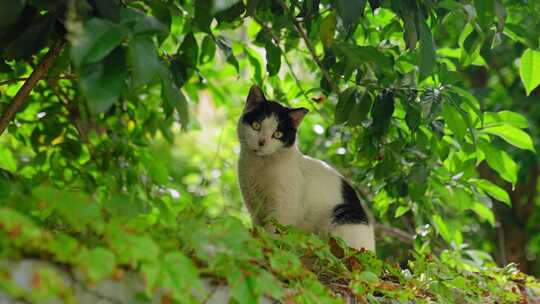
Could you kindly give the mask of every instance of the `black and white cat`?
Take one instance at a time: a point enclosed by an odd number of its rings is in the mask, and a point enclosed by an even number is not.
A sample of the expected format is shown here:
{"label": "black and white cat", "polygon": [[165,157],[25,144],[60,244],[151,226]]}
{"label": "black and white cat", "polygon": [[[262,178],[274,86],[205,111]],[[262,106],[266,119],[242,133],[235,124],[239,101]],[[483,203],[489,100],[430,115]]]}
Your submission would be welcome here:
{"label": "black and white cat", "polygon": [[331,234],[340,237],[351,247],[375,250],[374,233],[355,191],[345,179],[334,169],[322,161],[303,155],[296,145],[296,132],[308,110],[304,108],[287,108],[274,101],[267,101],[260,87],[252,86],[249,93],[243,113],[238,122],[237,131],[241,147],[238,168],[239,183],[243,197],[255,225],[264,225],[268,231],[274,230],[268,219],[273,218],[283,225],[293,225],[305,231],[325,236]]}

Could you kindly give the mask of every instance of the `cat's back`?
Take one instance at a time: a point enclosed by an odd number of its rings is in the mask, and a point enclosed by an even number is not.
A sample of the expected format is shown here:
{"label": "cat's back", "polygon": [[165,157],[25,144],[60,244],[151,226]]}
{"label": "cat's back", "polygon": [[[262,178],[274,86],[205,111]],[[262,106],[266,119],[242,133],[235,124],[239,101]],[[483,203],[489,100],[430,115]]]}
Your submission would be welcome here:
{"label": "cat's back", "polygon": [[341,200],[341,190],[342,176],[332,167],[323,161],[307,156],[303,156],[301,163],[301,170],[305,178],[306,190],[305,196],[308,201],[315,202],[319,205],[320,204],[330,207],[340,202]]}
{"label": "cat's back", "polygon": [[334,168],[325,162],[321,160],[305,155],[302,156],[301,163],[301,169],[306,173],[305,175],[310,179],[314,181],[318,181],[337,182],[340,180],[341,176]]}

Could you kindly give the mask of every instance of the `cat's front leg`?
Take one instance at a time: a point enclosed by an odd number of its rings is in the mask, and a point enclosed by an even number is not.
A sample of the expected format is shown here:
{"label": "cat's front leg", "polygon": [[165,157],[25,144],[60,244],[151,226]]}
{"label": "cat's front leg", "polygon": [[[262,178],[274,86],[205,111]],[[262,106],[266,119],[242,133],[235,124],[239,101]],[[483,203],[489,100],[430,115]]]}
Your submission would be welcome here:
{"label": "cat's front leg", "polygon": [[296,207],[296,205],[290,202],[284,202],[284,203],[277,205],[276,208],[271,210],[266,217],[264,221],[264,229],[270,233],[276,233],[277,231],[276,227],[274,224],[276,221],[279,225],[286,226],[291,225],[295,226],[299,226],[298,224],[299,213]]}

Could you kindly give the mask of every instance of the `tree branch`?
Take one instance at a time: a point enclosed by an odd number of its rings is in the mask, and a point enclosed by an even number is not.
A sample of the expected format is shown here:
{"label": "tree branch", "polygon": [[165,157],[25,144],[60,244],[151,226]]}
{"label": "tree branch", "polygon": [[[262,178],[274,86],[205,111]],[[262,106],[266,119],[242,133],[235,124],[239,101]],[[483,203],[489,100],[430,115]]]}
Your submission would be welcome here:
{"label": "tree branch", "polygon": [[48,52],[19,90],[11,102],[4,111],[0,119],[0,135],[3,133],[17,112],[25,102],[32,90],[40,79],[42,79],[52,65],[54,61],[58,56],[64,45],[65,41],[58,41],[54,46],[50,48]]}
{"label": "tree branch", "polygon": [[[40,79],[49,80],[59,80],[64,79],[75,80],[76,78],[76,76],[75,75],[67,74],[65,75],[53,77],[43,77]],[[20,78],[9,79],[2,81],[0,81],[0,86],[14,83],[23,81],[27,81],[30,77],[18,77]]]}
{"label": "tree branch", "polygon": [[278,0],[279,3],[290,18],[293,24],[297,31],[304,41],[313,59],[319,67],[323,75],[330,85],[335,94],[339,94],[340,92],[339,88],[335,82],[332,79],[329,72],[323,65],[316,53],[315,47],[314,47],[306,33],[301,26],[299,22],[295,19],[290,10],[287,6],[282,0]]}
{"label": "tree branch", "polygon": [[412,235],[400,229],[390,226],[378,223],[374,224],[375,231],[379,233],[379,234],[386,235],[390,236],[404,243],[411,244],[414,239],[414,235]]}

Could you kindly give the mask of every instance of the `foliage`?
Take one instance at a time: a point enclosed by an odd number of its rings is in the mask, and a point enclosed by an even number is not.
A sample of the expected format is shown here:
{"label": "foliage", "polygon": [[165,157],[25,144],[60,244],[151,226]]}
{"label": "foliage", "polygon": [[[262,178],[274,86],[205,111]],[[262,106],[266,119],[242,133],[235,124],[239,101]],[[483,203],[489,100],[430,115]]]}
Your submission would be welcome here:
{"label": "foliage", "polygon": [[[519,288],[535,285],[511,266],[499,269],[487,252],[498,255],[493,233],[510,208],[533,222],[540,209],[534,202],[537,185],[523,170],[537,166],[535,141],[537,107],[529,106],[538,99],[540,57],[538,53],[539,1],[476,0],[472,1],[257,1],[26,1],[0,3],[0,110],[5,112],[25,79],[54,44],[68,42],[0,139],[0,239],[3,257],[36,256],[83,270],[89,282],[99,281],[126,267],[144,276],[148,295],[156,288],[164,288],[175,301],[199,301],[194,290],[204,292],[200,278],[206,276],[228,283],[237,302],[251,302],[264,294],[276,299],[309,302],[335,299],[333,291],[341,289],[369,302],[381,297],[432,302],[478,301],[511,302],[520,297]],[[275,237],[256,229],[249,234],[249,219],[242,209],[234,175],[234,124],[251,81],[263,86],[279,101],[314,109],[301,129],[302,150],[333,163],[354,182],[380,223],[390,224],[416,236],[408,247],[414,254],[404,271],[367,253],[340,251],[316,238],[290,229]],[[410,255],[383,234],[378,255],[399,261]],[[533,199],[530,213],[521,210],[524,199],[513,191],[530,182]],[[3,276],[0,286],[30,301],[42,294],[25,294]],[[540,252],[540,239],[529,239],[533,255]],[[45,291],[67,296],[62,286],[53,286]],[[520,232],[532,236],[539,228],[531,224]]]}
{"label": "foliage", "polygon": [[[417,255],[409,263],[410,270],[401,270],[398,265],[383,262],[370,252],[359,252],[344,246],[333,238],[329,246],[313,235],[306,235],[294,229],[285,230],[279,235],[270,235],[258,227],[251,235],[239,221],[233,218],[224,218],[214,221],[211,226],[193,214],[183,213],[182,222],[171,225],[153,224],[149,230],[147,220],[122,218],[106,223],[99,232],[83,223],[74,224],[68,228],[95,233],[99,238],[90,247],[69,234],[43,230],[27,216],[9,209],[1,209],[0,217],[3,254],[22,255],[28,252],[56,263],[78,267],[83,270],[86,281],[92,283],[109,276],[123,277],[123,269],[136,269],[144,281],[145,292],[140,298],[142,302],[149,301],[157,290],[162,290],[165,297],[184,303],[201,302],[211,290],[205,290],[200,276],[226,282],[231,288],[231,296],[237,303],[255,303],[265,296],[279,301],[339,303],[337,295],[349,295],[361,301],[377,302],[383,298],[395,299],[401,302],[413,300],[419,303],[445,303],[466,302],[505,303],[527,298],[517,290],[538,287],[511,265],[503,269],[491,268],[480,270],[454,253],[446,251],[440,257]],[[0,282],[2,289],[19,298],[35,301],[59,299],[72,303],[74,291],[64,283],[58,272],[35,269],[36,282],[46,281],[46,284],[35,284],[31,291],[21,289],[13,279],[2,275]],[[57,196],[65,196],[66,201],[58,201],[64,204],[72,202],[73,194],[54,191]],[[69,222],[76,212],[61,218]]]}

